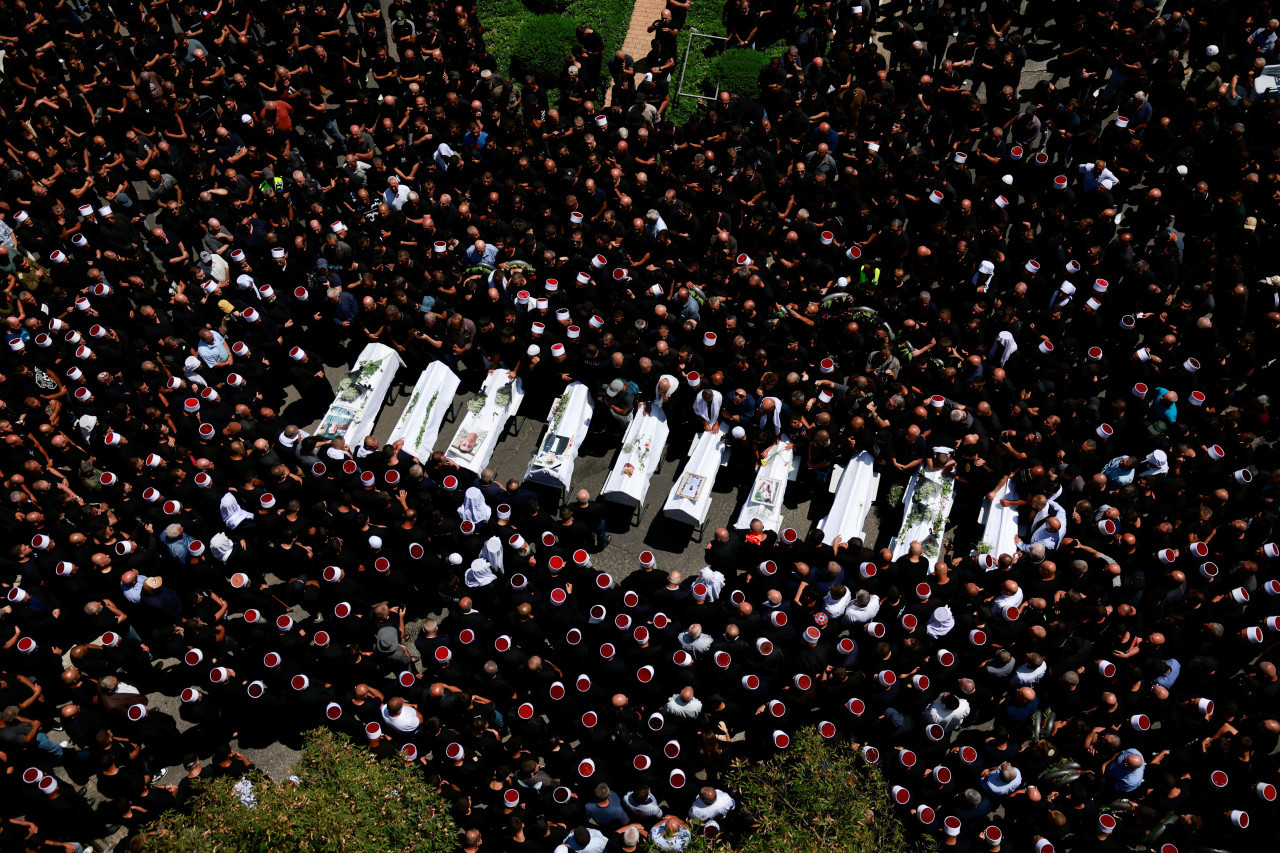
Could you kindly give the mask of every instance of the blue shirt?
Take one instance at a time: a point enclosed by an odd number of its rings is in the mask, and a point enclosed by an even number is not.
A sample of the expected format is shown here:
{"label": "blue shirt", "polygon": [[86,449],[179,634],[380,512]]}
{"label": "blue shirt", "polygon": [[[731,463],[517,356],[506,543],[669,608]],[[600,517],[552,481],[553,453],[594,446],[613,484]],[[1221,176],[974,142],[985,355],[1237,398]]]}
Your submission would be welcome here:
{"label": "blue shirt", "polygon": [[1120,464],[1127,456],[1119,456],[1110,461],[1103,469],[1104,474],[1112,484],[1119,485],[1126,485],[1133,482],[1135,475],[1135,471],[1133,468],[1127,469],[1122,468]]}
{"label": "blue shirt", "polygon": [[1163,399],[1165,395],[1169,393],[1169,389],[1158,387],[1155,392],[1156,396],[1156,401],[1153,405],[1153,413],[1155,417],[1171,425],[1177,421],[1177,407],[1176,402],[1169,402]]}
{"label": "blue shirt", "polygon": [[587,804],[584,808],[584,813],[589,820],[604,829],[614,829],[625,825],[630,822],[627,813],[622,807],[619,796],[611,791],[607,803],[603,806],[595,802]]}
{"label": "blue shirt", "polygon": [[1121,753],[1108,768],[1107,772],[1115,781],[1117,790],[1124,792],[1132,792],[1143,784],[1145,772],[1145,762],[1137,768],[1130,768],[1124,763],[1129,755],[1137,755],[1141,757],[1141,753],[1137,749],[1130,748]]}
{"label": "blue shirt", "polygon": [[1181,666],[1179,661],[1175,659],[1168,659],[1163,661],[1170,670],[1169,672],[1155,679],[1153,683],[1158,686],[1161,686],[1167,689],[1172,687],[1180,675]]}
{"label": "blue shirt", "polygon": [[343,291],[339,298],[338,305],[335,311],[334,322],[340,325],[344,322],[350,322],[355,320],[359,312],[359,306],[354,296],[349,291]]}
{"label": "blue shirt", "polygon": [[203,341],[197,347],[199,356],[207,367],[211,368],[230,358],[230,352],[226,345],[225,340],[217,331],[211,331],[213,341],[207,343]]}
{"label": "blue shirt", "polygon": [[171,541],[166,536],[162,536],[161,539],[165,547],[173,558],[180,562],[184,562],[188,555],[188,546],[195,541],[193,537],[184,532],[180,539]]}
{"label": "blue shirt", "polygon": [[482,130],[480,132],[470,131],[464,135],[464,146],[475,159],[482,159],[484,149],[490,134]]}
{"label": "blue shirt", "polygon": [[477,252],[474,245],[468,248],[465,254],[467,258],[471,263],[478,264],[494,265],[496,261],[498,250],[496,246],[491,244],[486,243],[485,250],[483,255]]}

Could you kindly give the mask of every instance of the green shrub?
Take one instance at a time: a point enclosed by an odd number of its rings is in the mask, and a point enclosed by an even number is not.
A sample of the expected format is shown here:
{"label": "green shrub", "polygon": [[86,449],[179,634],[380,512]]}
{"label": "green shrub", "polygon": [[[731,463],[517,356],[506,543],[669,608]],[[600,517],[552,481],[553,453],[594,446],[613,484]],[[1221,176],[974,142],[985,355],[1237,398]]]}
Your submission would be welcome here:
{"label": "green shrub", "polygon": [[137,839],[139,853],[275,853],[279,851],[311,851],[317,853],[382,853],[393,850],[409,853],[434,853],[456,849],[457,830],[446,803],[423,778],[420,771],[395,758],[380,762],[370,751],[324,728],[310,733],[297,766],[298,785],[275,783],[255,771],[243,777],[252,785],[253,808],[233,789],[239,779],[223,778],[204,785],[190,803],[190,814],[167,813]]}
{"label": "green shrub", "polygon": [[823,851],[827,853],[868,853],[937,849],[931,839],[920,839],[913,845],[891,799],[889,790],[877,766],[868,764],[856,747],[846,742],[826,742],[812,726],[793,734],[790,748],[759,764],[736,760],[727,775],[724,787],[738,793],[738,806],[752,827],[733,847],[708,841],[700,834],[695,834],[685,853],[795,853],[799,851]]}
{"label": "green shrub", "polygon": [[543,86],[550,87],[557,83],[565,66],[564,59],[575,43],[575,23],[566,17],[558,15],[538,15],[528,20],[522,28],[512,49],[511,60],[512,73],[518,75],[533,74]]}
{"label": "green shrub", "polygon": [[757,84],[761,70],[769,64],[769,55],[759,51],[739,48],[724,51],[716,60],[713,69],[713,81],[718,83],[720,90],[741,96],[756,98],[759,90]]}
{"label": "green shrub", "polygon": [[537,13],[544,14],[563,14],[573,0],[530,0],[530,4]]}

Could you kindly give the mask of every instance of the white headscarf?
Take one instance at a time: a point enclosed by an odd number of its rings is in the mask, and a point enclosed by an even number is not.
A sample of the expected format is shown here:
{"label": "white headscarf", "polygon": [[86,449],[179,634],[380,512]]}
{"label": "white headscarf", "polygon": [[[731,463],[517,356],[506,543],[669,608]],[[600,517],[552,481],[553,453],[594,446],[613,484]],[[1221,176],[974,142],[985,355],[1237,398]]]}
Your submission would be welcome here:
{"label": "white headscarf", "polygon": [[216,558],[225,564],[234,550],[235,544],[224,532],[218,532],[211,537],[209,544],[210,549]]}
{"label": "white headscarf", "polygon": [[655,385],[654,404],[655,408],[661,408],[664,402],[662,394],[657,385],[663,380],[667,380],[669,384],[667,395],[669,397],[673,396],[677,391],[680,385],[679,379],[675,376],[668,374],[662,374]]}
{"label": "white headscarf", "polygon": [[[1004,367],[1008,360],[1019,348],[1011,332],[1007,331],[1003,331],[999,333],[996,341],[992,346],[988,353],[988,358],[992,359],[999,358],[998,367]],[[999,354],[997,357],[997,349],[999,349]]]}
{"label": "white headscarf", "polygon": [[694,414],[708,423],[713,424],[719,420],[723,397],[721,392],[711,389],[713,400],[709,405],[700,390],[693,404]]}
{"label": "white headscarf", "polygon": [[774,405],[771,412],[772,418],[772,424],[774,428],[775,435],[780,438],[783,434],[783,429],[781,424],[780,415],[783,405],[781,400],[776,397],[766,397],[761,402],[757,415],[764,414],[764,403],[768,401],[772,400]]}
{"label": "white headscarf", "polygon": [[488,561],[482,558],[476,558],[465,572],[464,577],[466,586],[470,588],[480,588],[494,582],[497,577]]}
{"label": "white headscarf", "polygon": [[955,627],[955,619],[949,606],[940,606],[933,611],[926,628],[928,634],[932,637],[943,637]]}
{"label": "white headscarf", "polygon": [[229,530],[233,530],[243,522],[252,518],[252,514],[241,508],[233,494],[228,491],[220,501],[220,511],[225,525]]}
{"label": "white headscarf", "polygon": [[705,584],[708,590],[708,600],[712,602],[717,601],[726,583],[726,579],[724,574],[715,570],[708,566],[704,566],[699,573],[699,581]]}
{"label": "white headscarf", "polygon": [[470,521],[477,525],[487,522],[492,514],[492,510],[485,501],[483,494],[478,487],[472,486],[466,490],[464,502],[457,510],[459,515],[463,520]]}
{"label": "white headscarf", "polygon": [[1169,472],[1168,460],[1165,451],[1157,449],[1151,452],[1144,460],[1145,468],[1137,475],[1141,477],[1156,475],[1163,475]]}
{"label": "white headscarf", "polygon": [[502,540],[496,535],[493,535],[482,545],[481,555],[499,574],[504,573],[503,550]]}

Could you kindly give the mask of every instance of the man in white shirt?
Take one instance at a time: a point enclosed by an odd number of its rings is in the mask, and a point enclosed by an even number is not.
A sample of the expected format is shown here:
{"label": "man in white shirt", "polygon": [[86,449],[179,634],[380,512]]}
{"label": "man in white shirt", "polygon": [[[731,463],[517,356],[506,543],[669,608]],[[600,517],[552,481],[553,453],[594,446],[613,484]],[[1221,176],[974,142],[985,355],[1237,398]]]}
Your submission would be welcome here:
{"label": "man in white shirt", "polygon": [[406,734],[413,734],[417,732],[423,719],[421,714],[414,705],[407,703],[400,697],[391,697],[381,708],[381,716],[385,725],[394,730]]}
{"label": "man in white shirt", "polygon": [[1016,668],[1010,682],[1019,687],[1028,687],[1033,686],[1042,680],[1047,671],[1047,664],[1039,653],[1031,652],[1026,655],[1024,663]]}
{"label": "man in white shirt", "polygon": [[864,590],[859,590],[844,612],[843,617],[846,622],[852,625],[864,624],[873,620],[878,613],[880,605],[880,598]]}
{"label": "man in white shirt", "polygon": [[1002,585],[1000,594],[995,597],[992,607],[992,613],[996,616],[1002,616],[1009,607],[1015,608],[1020,606],[1024,598],[1024,594],[1017,582],[1010,579],[1005,581]]}
{"label": "man in white shirt", "polygon": [[568,835],[564,839],[563,844],[572,853],[603,853],[608,846],[608,837],[601,831],[583,826],[578,826]]}
{"label": "man in white shirt", "polygon": [[410,189],[402,184],[397,176],[392,176],[388,178],[388,187],[383,193],[383,200],[392,208],[397,211],[401,210],[404,205],[409,199]]}
{"label": "man in white shirt", "polygon": [[653,820],[660,820],[664,813],[657,800],[648,786],[642,786],[631,792],[624,794],[622,798],[622,805],[635,819],[646,818]]}
{"label": "man in white shirt", "polygon": [[727,792],[707,786],[702,788],[690,807],[689,812],[690,817],[709,823],[717,822],[723,818],[736,807],[736,801]]}
{"label": "man in white shirt", "polygon": [[949,692],[944,692],[925,709],[924,716],[927,724],[939,724],[948,732],[953,731],[963,724],[964,719],[971,713],[971,706],[965,699]]}

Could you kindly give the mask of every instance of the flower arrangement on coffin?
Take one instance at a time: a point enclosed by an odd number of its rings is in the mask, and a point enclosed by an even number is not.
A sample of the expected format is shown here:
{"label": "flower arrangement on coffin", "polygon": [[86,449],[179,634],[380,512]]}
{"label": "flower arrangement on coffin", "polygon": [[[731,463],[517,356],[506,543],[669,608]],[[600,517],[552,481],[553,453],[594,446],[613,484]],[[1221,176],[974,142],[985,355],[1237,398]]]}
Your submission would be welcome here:
{"label": "flower arrangement on coffin", "polygon": [[[508,382],[496,389],[493,394],[493,400],[496,406],[504,409],[510,404],[512,397],[512,384]],[[489,399],[487,392],[482,388],[480,392],[467,403],[467,408],[469,412],[478,416],[484,411]]]}
{"label": "flower arrangement on coffin", "polygon": [[375,359],[360,364],[339,382],[337,398],[344,403],[353,403],[370,389],[369,380],[377,374],[383,365],[383,359]]}
{"label": "flower arrangement on coffin", "polygon": [[[422,418],[422,423],[415,440],[415,445],[420,447],[430,423],[430,414],[439,396],[438,389],[433,395],[428,403]],[[411,406],[416,402],[416,396]]]}

